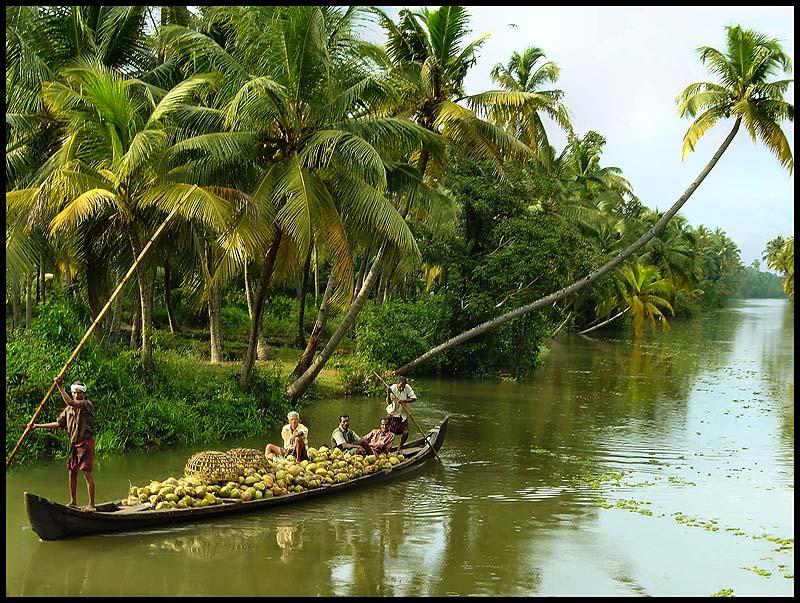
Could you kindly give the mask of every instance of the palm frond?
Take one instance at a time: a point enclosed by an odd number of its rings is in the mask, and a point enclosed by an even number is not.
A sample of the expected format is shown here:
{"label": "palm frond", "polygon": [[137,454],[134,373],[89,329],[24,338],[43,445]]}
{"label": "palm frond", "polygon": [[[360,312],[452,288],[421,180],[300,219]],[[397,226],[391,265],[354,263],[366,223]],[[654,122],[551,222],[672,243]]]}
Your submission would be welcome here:
{"label": "palm frond", "polygon": [[104,189],[90,189],[73,200],[60,212],[54,217],[50,224],[50,232],[51,236],[63,228],[76,228],[86,221],[98,215],[103,211],[112,208],[119,208],[122,204],[116,195],[111,191]]}
{"label": "palm frond", "polygon": [[200,73],[186,79],[181,82],[166,93],[158,103],[145,124],[145,128],[149,127],[155,124],[159,121],[169,116],[182,106],[186,104],[189,99],[199,91],[210,88],[218,83],[221,78],[221,74],[217,73]]}

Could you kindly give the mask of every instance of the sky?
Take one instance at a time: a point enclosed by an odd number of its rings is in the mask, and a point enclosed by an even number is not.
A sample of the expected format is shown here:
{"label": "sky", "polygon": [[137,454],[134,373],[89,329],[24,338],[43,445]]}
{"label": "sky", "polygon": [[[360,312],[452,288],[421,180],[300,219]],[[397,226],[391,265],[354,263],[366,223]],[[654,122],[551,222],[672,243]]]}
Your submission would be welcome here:
{"label": "sky", "polygon": [[[640,7],[594,7],[470,6],[472,34],[469,40],[491,31],[464,83],[468,94],[496,88],[489,75],[493,65],[507,62],[513,52],[535,45],[560,67],[560,80],[549,87],[562,89],[575,131],[580,136],[593,129],[606,138],[601,165],[620,167],[644,205],[662,211],[667,210],[697,176],[731,130],[734,120],[720,122],[700,140],[694,152],[681,162],[682,139],[691,121],[678,115],[674,98],[691,82],[716,81],[699,60],[696,49],[703,45],[725,50],[725,25],[738,25],[779,39],[794,65],[794,18],[792,6]],[[693,227],[721,228],[740,247],[743,264],[760,261],[768,241],[779,235],[786,237],[794,234],[794,178],[762,144],[754,144],[745,130],[740,130],[730,147],[680,212]],[[551,121],[547,131],[552,143],[560,153],[567,139]],[[794,153],[793,122],[784,122],[783,129]],[[383,42],[381,32],[370,32],[369,37]],[[400,7],[382,7],[395,17]],[[791,87],[786,100],[794,103]],[[773,79],[793,78],[793,73]]]}

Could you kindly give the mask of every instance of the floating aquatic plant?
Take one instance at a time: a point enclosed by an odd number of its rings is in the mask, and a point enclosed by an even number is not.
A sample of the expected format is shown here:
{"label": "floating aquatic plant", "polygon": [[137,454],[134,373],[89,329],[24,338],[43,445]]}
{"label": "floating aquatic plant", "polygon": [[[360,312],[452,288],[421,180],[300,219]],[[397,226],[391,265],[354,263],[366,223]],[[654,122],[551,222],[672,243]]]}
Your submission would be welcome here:
{"label": "floating aquatic plant", "polygon": [[761,576],[766,577],[771,577],[772,573],[767,570],[762,569],[754,566],[755,567],[743,567],[740,569],[744,569],[755,573]]}
{"label": "floating aquatic plant", "polygon": [[724,588],[722,589],[716,593],[709,595],[712,597],[729,597],[733,596],[734,590],[730,588]]}

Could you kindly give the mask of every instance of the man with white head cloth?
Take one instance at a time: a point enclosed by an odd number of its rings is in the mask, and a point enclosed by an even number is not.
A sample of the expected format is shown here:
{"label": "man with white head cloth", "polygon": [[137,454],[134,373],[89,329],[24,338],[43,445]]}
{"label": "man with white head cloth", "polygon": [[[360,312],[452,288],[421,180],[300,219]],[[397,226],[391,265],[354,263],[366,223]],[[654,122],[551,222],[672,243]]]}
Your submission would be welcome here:
{"label": "man with white head cloth", "polygon": [[86,510],[95,510],[95,486],[92,473],[95,449],[95,444],[93,424],[94,420],[94,408],[92,402],[85,398],[86,392],[86,387],[83,383],[77,382],[71,385],[71,396],[66,393],[62,386],[63,378],[58,376],[55,381],[66,407],[55,421],[50,423],[34,424],[32,429],[51,429],[66,428],[70,438],[70,450],[68,462],[70,494],[70,501],[67,506],[77,507],[76,489],[78,471],[82,471],[86,480],[89,498],[89,504]]}
{"label": "man with white head cloth", "polygon": [[297,461],[308,460],[307,452],[309,431],[307,427],[300,423],[300,417],[298,412],[294,411],[290,411],[287,415],[288,423],[282,427],[281,436],[284,443],[283,447],[268,443],[265,449],[265,455],[269,455],[286,456],[293,455]]}

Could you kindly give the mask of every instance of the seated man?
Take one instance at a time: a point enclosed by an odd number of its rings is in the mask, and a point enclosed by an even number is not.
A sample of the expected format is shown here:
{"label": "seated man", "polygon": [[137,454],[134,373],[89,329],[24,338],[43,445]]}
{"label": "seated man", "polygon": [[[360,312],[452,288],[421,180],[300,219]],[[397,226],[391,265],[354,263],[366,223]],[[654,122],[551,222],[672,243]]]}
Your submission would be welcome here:
{"label": "seated man", "polygon": [[339,415],[340,425],[332,432],[331,439],[331,446],[338,448],[346,454],[364,454],[365,450],[355,442],[360,438],[354,431],[349,428],[350,419],[349,415]]}
{"label": "seated man", "polygon": [[356,441],[356,445],[360,446],[365,450],[367,454],[377,454],[388,451],[393,442],[394,434],[388,429],[391,421],[391,416],[384,416],[380,422],[380,427],[372,430],[365,436]]}
{"label": "seated man", "polygon": [[295,411],[291,411],[287,414],[288,424],[284,425],[282,429],[281,434],[284,444],[282,448],[270,443],[268,443],[265,449],[265,455],[276,455],[287,456],[292,454],[297,461],[307,460],[308,436],[309,432],[308,428],[299,422],[299,414]]}

